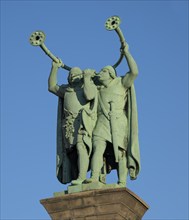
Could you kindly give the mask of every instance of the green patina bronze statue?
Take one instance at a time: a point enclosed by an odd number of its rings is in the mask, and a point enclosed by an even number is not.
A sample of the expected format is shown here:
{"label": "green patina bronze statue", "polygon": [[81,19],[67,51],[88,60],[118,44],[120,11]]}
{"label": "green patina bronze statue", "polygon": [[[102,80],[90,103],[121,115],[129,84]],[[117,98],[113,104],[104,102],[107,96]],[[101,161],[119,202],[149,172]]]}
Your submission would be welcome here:
{"label": "green patina bronze statue", "polygon": [[[137,65],[130,53],[128,45],[119,27],[120,21],[119,16],[113,16],[108,18],[105,24],[107,30],[115,30],[119,37],[121,44],[120,57],[114,65],[105,66],[98,75],[93,69],[87,69],[83,71],[77,67],[72,68],[66,65],[49,51],[44,44],[45,34],[40,31],[32,33],[30,39],[30,43],[35,46],[40,46],[53,61],[48,83],[48,90],[59,97],[58,106],[57,135],[57,174],[58,180],[62,183],[70,183],[74,185],[97,183],[105,183],[105,177],[112,169],[116,169],[118,174],[118,187],[125,187],[128,173],[131,179],[136,179],[140,169],[140,156],[138,138],[138,124],[136,98],[134,86],[134,81],[138,74],[138,70]],[[57,71],[61,67],[69,71],[68,80],[68,84],[59,86],[57,83]],[[124,76],[118,77],[115,70],[122,60],[124,56],[130,69]],[[91,169],[91,178],[86,179],[86,173]]]}
{"label": "green patina bronze statue", "polygon": [[120,187],[126,185],[126,180],[128,168],[131,179],[136,179],[140,169],[140,158],[138,140],[137,108],[136,103],[135,92],[133,84],[134,80],[138,74],[137,66],[133,58],[129,52],[127,43],[126,45],[122,48],[122,52],[126,58],[130,70],[124,77],[117,77],[115,70],[112,66],[105,66],[101,71],[99,75],[99,80],[101,85],[98,91],[98,109],[97,114],[98,116],[96,125],[93,132],[93,155],[91,163],[91,167],[92,175],[90,179],[86,180],[87,183],[99,181],[100,171],[103,165],[103,157],[105,157],[107,173],[112,169],[117,169],[118,173],[118,183]]}
{"label": "green patina bronze statue", "polygon": [[92,151],[92,135],[94,127],[96,123],[97,95],[97,90],[95,85],[92,80],[92,78],[94,75],[94,70],[87,69],[83,71],[77,67],[72,68],[69,73],[68,80],[69,84],[65,85],[57,86],[57,73],[58,67],[63,66],[61,61],[58,63],[53,62],[51,72],[49,77],[48,84],[49,91],[53,93],[59,97],[58,111],[57,134],[57,176],[60,182],[65,183],[69,183],[71,180],[73,185],[81,184],[85,180],[89,165],[89,157]]}

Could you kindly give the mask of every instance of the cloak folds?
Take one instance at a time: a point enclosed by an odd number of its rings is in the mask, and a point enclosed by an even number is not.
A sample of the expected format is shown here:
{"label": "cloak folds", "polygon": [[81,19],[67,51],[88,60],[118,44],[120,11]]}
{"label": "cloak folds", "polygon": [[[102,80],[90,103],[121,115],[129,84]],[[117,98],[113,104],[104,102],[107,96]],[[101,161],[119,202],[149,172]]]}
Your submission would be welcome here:
{"label": "cloak folds", "polygon": [[[63,127],[63,121],[65,121],[64,110],[63,108],[64,104],[64,100],[63,98],[59,98],[58,102],[57,123],[57,144],[56,165],[56,174],[59,181],[64,184],[71,182],[74,179],[76,179],[78,174],[78,170],[74,170],[76,171],[76,176],[73,175],[73,168],[77,167],[76,160],[78,158],[68,156],[67,149],[69,148],[69,144],[65,137],[65,130]],[[82,125],[85,131],[86,131],[84,135],[83,134],[82,139],[88,150],[88,152],[89,156],[90,156],[92,149],[92,135],[93,129],[96,123],[97,98],[97,95],[93,100],[89,101],[90,103],[90,109],[86,108],[83,109],[81,113],[82,121]]]}
{"label": "cloak folds", "polygon": [[128,139],[127,158],[127,165],[128,169],[132,167],[135,171],[135,175],[134,179],[136,179],[138,174],[140,170],[140,153],[139,149],[138,130],[138,118],[137,109],[136,96],[135,91],[134,84],[129,88],[128,93],[127,107],[128,121]]}
{"label": "cloak folds", "polygon": [[[127,103],[125,107],[126,115],[127,115],[128,133],[126,136],[128,137],[127,150],[126,149],[127,164],[127,168],[130,169],[130,168],[134,169],[134,174],[135,176],[131,179],[136,179],[138,174],[140,170],[140,152],[139,148],[138,131],[138,120],[137,107],[135,91],[134,85],[132,83],[132,86],[128,89],[127,94]],[[114,145],[112,149],[110,144],[108,141],[106,150],[104,155],[106,159],[106,171],[107,173],[111,172],[112,169],[117,169],[117,166],[114,147]]]}

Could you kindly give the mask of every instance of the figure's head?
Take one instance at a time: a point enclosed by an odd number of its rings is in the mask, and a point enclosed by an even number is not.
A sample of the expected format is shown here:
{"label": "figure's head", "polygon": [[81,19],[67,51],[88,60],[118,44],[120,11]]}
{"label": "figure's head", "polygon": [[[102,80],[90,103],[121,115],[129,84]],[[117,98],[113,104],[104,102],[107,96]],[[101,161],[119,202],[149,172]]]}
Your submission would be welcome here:
{"label": "figure's head", "polygon": [[114,68],[112,66],[108,65],[109,66],[105,66],[100,72],[99,75],[99,79],[100,81],[104,81],[116,78],[116,72]]}
{"label": "figure's head", "polygon": [[83,79],[83,74],[82,70],[78,67],[73,67],[70,71],[68,76],[68,80],[69,84],[73,84],[78,83],[82,80],[80,79]]}

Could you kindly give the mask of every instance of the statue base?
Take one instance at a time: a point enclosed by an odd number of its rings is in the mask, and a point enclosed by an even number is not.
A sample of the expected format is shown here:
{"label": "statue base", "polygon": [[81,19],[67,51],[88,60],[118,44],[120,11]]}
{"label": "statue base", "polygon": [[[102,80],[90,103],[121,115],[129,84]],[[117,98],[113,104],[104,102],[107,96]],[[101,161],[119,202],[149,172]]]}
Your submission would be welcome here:
{"label": "statue base", "polygon": [[[79,192],[74,192],[78,190],[82,190],[81,187],[69,189],[73,192],[69,193],[67,192],[70,190],[58,193],[54,193],[56,197],[44,199],[40,201],[52,219],[53,220],[100,220],[125,220],[140,220],[148,209],[148,205],[134,193],[125,187],[121,188],[114,188],[114,187],[106,189],[105,188],[97,189],[93,189],[85,191]],[[75,187],[74,185],[69,187]]]}
{"label": "statue base", "polygon": [[54,195],[55,197],[65,195],[65,194],[69,194],[79,192],[91,190],[100,189],[118,188],[121,188],[117,185],[119,184],[104,184],[100,182],[95,182],[91,183],[78,185],[72,185],[68,186],[68,190],[66,191],[59,192],[55,192]]}

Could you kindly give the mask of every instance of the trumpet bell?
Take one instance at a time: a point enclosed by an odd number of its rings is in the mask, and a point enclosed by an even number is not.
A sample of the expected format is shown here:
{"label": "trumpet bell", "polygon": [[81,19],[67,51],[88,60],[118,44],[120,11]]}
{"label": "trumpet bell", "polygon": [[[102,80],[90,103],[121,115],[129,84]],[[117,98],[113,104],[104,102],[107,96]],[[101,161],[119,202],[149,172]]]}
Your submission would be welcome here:
{"label": "trumpet bell", "polygon": [[35,31],[37,32],[33,32],[30,36],[30,39],[29,40],[31,45],[35,46],[39,46],[44,43],[46,37],[44,32],[40,31]]}
{"label": "trumpet bell", "polygon": [[117,16],[113,16],[109,17],[106,21],[105,24],[106,29],[110,31],[113,30],[114,30],[119,27],[119,26],[121,22],[120,18]]}

